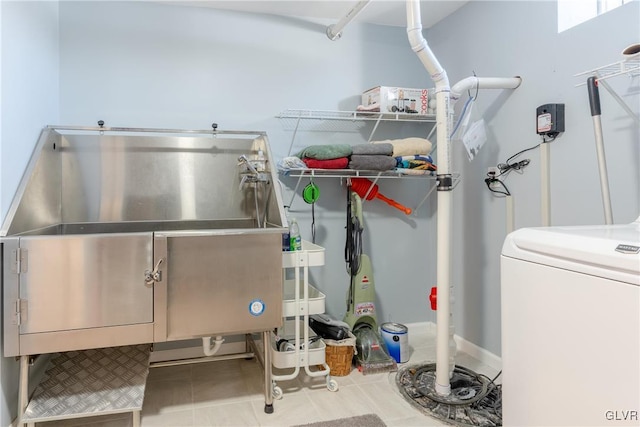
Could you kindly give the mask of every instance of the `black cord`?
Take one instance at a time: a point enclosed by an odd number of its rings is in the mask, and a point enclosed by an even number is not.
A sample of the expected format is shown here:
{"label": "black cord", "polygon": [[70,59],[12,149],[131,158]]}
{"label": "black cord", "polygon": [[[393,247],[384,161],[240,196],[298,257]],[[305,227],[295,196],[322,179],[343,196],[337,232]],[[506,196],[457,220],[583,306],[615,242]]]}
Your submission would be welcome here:
{"label": "black cord", "polygon": [[348,187],[347,195],[348,197],[347,210],[347,214],[345,254],[345,259],[348,271],[351,277],[355,277],[358,273],[360,269],[360,256],[362,252],[362,235],[363,229],[357,216],[352,216],[352,211],[350,195],[351,191],[351,187]]}
{"label": "black cord", "polygon": [[312,243],[314,243],[315,245],[316,239],[316,235],[315,216],[315,202],[313,202],[311,207],[312,215],[311,234],[312,232]]}
{"label": "black cord", "polygon": [[[547,135],[542,135],[542,142],[518,152],[507,159],[505,163],[501,163],[497,165],[499,172],[497,174],[489,172],[484,181],[490,191],[496,194],[501,194],[507,196],[511,196],[511,194],[504,182],[498,178],[504,175],[506,176],[510,171],[520,171],[530,164],[530,159],[524,159],[520,161],[511,163],[513,159],[526,152],[538,148],[541,144],[551,142],[555,140],[557,135],[552,134],[548,140],[544,137]],[[495,188],[497,183],[501,188]]]}
{"label": "black cord", "polygon": [[506,162],[498,164],[497,166],[500,172],[496,177],[506,174],[513,170],[519,171],[523,169],[530,163],[530,159],[526,159],[513,163],[510,162],[518,156],[528,151],[535,149],[539,147],[541,143],[539,143],[534,146],[522,150],[508,158]]}
{"label": "black cord", "polygon": [[542,134],[542,142],[537,144],[533,146],[520,151],[508,158],[506,162],[498,164],[497,166],[500,172],[498,175],[493,175],[487,174],[491,178],[496,178],[506,174],[513,170],[520,171],[530,164],[530,159],[525,159],[514,163],[510,163],[513,159],[526,152],[538,148],[541,144],[546,143],[552,142],[556,139],[557,135],[553,134],[549,136],[551,138],[546,140],[546,135]]}
{"label": "black cord", "polygon": [[[504,196],[511,196],[510,192],[504,183],[504,182],[497,178],[493,177],[489,177],[485,179],[485,182],[489,190],[494,193],[506,195]],[[493,188],[492,184],[494,184],[497,183],[501,186],[502,186],[504,190],[500,190],[495,188]]]}
{"label": "black cord", "polygon": [[351,189],[350,184],[347,188],[347,204],[346,227],[345,260],[347,266],[347,270],[350,275],[350,280],[349,295],[347,303],[347,311],[350,311],[354,298],[354,294],[355,278],[360,270],[360,256],[362,252],[362,235],[363,229],[357,216],[352,216]]}

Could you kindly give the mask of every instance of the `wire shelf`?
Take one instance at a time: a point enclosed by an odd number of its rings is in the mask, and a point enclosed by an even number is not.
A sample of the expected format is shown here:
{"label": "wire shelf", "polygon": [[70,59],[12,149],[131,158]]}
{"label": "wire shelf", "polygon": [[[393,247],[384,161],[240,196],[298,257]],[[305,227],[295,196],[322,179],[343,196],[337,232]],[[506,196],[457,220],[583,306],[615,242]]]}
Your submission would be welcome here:
{"label": "wire shelf", "polygon": [[[640,58],[634,58],[620,61],[576,74],[573,77],[590,76],[596,76],[598,80],[603,80],[622,75],[628,75],[631,77],[635,77],[640,75]],[[586,85],[586,80],[576,85],[576,87]]]}
{"label": "wire shelf", "polygon": [[406,113],[388,113],[360,111],[341,111],[319,110],[305,110],[289,109],[276,116],[279,118],[295,118],[308,119],[331,120],[353,120],[376,121],[380,119],[387,121],[391,120],[396,121],[410,121],[435,122],[435,115],[425,115]]}
{"label": "wire shelf", "polygon": [[343,178],[363,177],[370,178],[419,178],[423,179],[428,178],[436,178],[435,172],[427,171],[423,174],[407,174],[397,169],[385,171],[359,170],[351,169],[309,169],[295,168],[281,171],[280,172],[283,176],[296,177],[314,177],[318,178],[322,177]]}
{"label": "wire shelf", "polygon": [[436,123],[435,115],[423,115],[407,113],[390,113],[355,111],[308,110],[296,109],[288,109],[275,116],[282,120],[286,129],[345,132],[359,130],[368,122],[379,122],[383,121]]}

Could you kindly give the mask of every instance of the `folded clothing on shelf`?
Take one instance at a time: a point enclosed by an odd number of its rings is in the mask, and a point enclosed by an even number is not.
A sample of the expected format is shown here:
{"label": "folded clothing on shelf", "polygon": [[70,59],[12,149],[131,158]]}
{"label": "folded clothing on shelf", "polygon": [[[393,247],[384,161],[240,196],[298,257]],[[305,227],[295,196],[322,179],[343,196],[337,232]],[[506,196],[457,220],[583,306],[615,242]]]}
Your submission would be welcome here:
{"label": "folded clothing on shelf", "polygon": [[349,162],[349,157],[341,157],[341,158],[322,160],[315,159],[311,158],[304,158],[303,161],[308,168],[323,169],[347,169]]}
{"label": "folded clothing on shelf", "polygon": [[433,163],[432,157],[428,155],[411,155],[409,156],[401,156],[395,157],[397,164],[396,168],[403,169],[413,169],[433,171],[437,170],[437,167]]}
{"label": "folded clothing on shelf", "polygon": [[429,175],[433,173],[433,171],[425,169],[412,169],[402,168],[398,168],[397,167],[396,172],[401,175]]}
{"label": "folded clothing on shelf", "polygon": [[366,144],[357,144],[352,147],[352,155],[386,155],[391,156],[393,153],[393,145],[389,143],[382,143],[372,144],[368,143]]}
{"label": "folded clothing on shelf", "polygon": [[391,170],[395,168],[398,163],[394,157],[382,155],[352,155],[349,164],[349,169],[362,170],[375,170],[380,171]]}
{"label": "folded clothing on shelf", "polygon": [[325,160],[336,159],[350,156],[352,153],[352,146],[347,144],[329,144],[325,145],[312,145],[307,147],[295,155],[303,160],[306,158],[321,160]]}
{"label": "folded clothing on shelf", "polygon": [[415,137],[411,137],[407,138],[394,140],[372,141],[372,144],[390,143],[393,147],[393,151],[392,155],[395,157],[409,155],[413,155],[425,153],[430,153],[432,148],[432,143],[428,139]]}

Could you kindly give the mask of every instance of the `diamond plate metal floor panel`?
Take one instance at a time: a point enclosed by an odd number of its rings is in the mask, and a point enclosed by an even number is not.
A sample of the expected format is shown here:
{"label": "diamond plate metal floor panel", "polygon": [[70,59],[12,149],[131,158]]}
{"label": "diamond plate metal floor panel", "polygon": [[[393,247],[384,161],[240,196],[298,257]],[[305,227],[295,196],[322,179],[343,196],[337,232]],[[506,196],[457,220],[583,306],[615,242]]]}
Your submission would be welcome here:
{"label": "diamond plate metal floor panel", "polygon": [[149,372],[150,345],[137,345],[58,353],[53,355],[42,380],[37,387],[22,418],[23,422],[37,422],[138,411],[142,408],[147,377]]}

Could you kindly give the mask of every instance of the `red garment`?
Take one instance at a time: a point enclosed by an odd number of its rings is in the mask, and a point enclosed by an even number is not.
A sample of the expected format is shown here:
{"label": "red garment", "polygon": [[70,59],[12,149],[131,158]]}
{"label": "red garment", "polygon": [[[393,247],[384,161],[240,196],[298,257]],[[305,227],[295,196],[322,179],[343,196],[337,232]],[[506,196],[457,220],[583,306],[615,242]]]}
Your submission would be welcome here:
{"label": "red garment", "polygon": [[310,168],[317,169],[347,169],[349,161],[348,157],[343,157],[334,159],[324,160],[319,160],[306,157],[302,159],[305,164]]}

